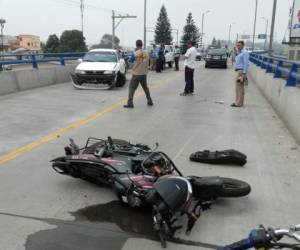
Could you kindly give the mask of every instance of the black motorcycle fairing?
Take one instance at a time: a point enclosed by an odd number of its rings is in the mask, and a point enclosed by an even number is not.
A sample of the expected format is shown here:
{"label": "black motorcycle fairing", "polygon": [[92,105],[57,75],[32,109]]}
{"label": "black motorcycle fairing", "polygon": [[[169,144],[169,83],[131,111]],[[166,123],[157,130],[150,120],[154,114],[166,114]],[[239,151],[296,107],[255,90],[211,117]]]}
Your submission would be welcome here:
{"label": "black motorcycle fairing", "polygon": [[185,204],[192,192],[192,189],[189,182],[185,179],[181,177],[175,176],[166,176],[168,177],[159,178],[157,182],[153,185],[154,190],[158,193],[162,200],[166,203],[169,208],[170,209],[174,211],[178,210]]}

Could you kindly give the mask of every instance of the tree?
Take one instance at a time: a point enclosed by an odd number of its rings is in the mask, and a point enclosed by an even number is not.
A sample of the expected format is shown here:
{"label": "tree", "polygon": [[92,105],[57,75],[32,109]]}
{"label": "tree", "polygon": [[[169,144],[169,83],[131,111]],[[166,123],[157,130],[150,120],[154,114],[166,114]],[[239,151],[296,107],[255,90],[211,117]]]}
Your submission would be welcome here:
{"label": "tree", "polygon": [[211,44],[211,47],[217,47],[217,41],[215,37],[214,36]]}
{"label": "tree", "polygon": [[217,42],[216,48],[221,48],[222,47],[221,42],[219,39]]}
{"label": "tree", "polygon": [[190,12],[186,20],[186,25],[184,26],[182,40],[181,38],[182,50],[185,51],[186,51],[187,47],[187,42],[190,41],[192,41],[196,46],[199,42],[200,35],[199,32],[199,28],[196,26],[192,16],[192,13]]}
{"label": "tree", "polygon": [[53,35],[49,35],[49,36],[46,43],[44,47],[44,49],[42,45],[43,52],[48,53],[58,53],[60,49],[60,41],[56,34],[51,34]]}
{"label": "tree", "polygon": [[43,53],[46,53],[46,43],[42,41],[41,40],[40,45],[41,49]]}
{"label": "tree", "polygon": [[87,51],[87,47],[85,41],[82,31],[76,30],[67,30],[63,32],[60,38],[60,52],[83,52]]}
{"label": "tree", "polygon": [[171,44],[173,39],[172,34],[171,35],[172,31],[170,21],[168,17],[166,9],[164,5],[162,5],[156,25],[155,30],[155,35],[154,39],[156,44]]}
{"label": "tree", "polygon": [[[95,48],[112,48],[112,35],[108,34],[104,34],[101,39],[100,44],[93,45],[92,47]],[[116,35],[114,40],[115,48],[119,48],[120,46],[120,40]]]}

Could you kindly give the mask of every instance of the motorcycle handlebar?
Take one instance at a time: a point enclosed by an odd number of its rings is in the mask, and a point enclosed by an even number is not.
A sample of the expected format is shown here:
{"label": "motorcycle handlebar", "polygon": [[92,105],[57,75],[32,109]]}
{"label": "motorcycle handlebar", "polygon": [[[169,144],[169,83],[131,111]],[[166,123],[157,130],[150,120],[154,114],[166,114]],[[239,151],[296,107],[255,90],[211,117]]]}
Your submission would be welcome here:
{"label": "motorcycle handlebar", "polygon": [[286,248],[295,249],[299,249],[299,244],[295,244],[281,243],[277,242],[284,236],[287,236],[296,240],[300,243],[300,236],[294,231],[300,231],[300,225],[296,225],[288,229],[271,229],[265,230],[262,226],[258,229],[252,230],[248,238],[234,243],[223,247],[219,247],[218,250],[246,250],[253,247],[258,248],[264,247],[262,248],[278,247],[283,246]]}

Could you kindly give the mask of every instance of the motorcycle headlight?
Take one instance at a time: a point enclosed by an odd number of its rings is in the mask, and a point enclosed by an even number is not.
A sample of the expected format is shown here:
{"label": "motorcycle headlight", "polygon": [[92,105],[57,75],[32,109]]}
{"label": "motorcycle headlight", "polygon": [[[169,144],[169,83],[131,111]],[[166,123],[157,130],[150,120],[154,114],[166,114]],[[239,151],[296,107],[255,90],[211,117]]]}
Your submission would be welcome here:
{"label": "motorcycle headlight", "polygon": [[85,74],[87,73],[83,70],[75,70],[75,73],[78,74]]}
{"label": "motorcycle headlight", "polygon": [[109,70],[105,71],[104,70],[104,74],[114,74],[116,72]]}

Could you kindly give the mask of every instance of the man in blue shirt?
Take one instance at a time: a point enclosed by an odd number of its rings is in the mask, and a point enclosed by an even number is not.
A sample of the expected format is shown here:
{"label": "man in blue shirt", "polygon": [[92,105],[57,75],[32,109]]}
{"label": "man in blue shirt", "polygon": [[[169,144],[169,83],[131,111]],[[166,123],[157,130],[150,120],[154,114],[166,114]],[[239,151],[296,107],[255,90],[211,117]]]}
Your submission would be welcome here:
{"label": "man in blue shirt", "polygon": [[245,45],[243,41],[239,41],[237,44],[237,55],[235,59],[235,63],[234,68],[236,72],[236,98],[235,102],[230,105],[233,107],[242,107],[244,104],[244,100],[245,90],[244,86],[247,79],[247,75],[249,64],[249,53],[244,47]]}

